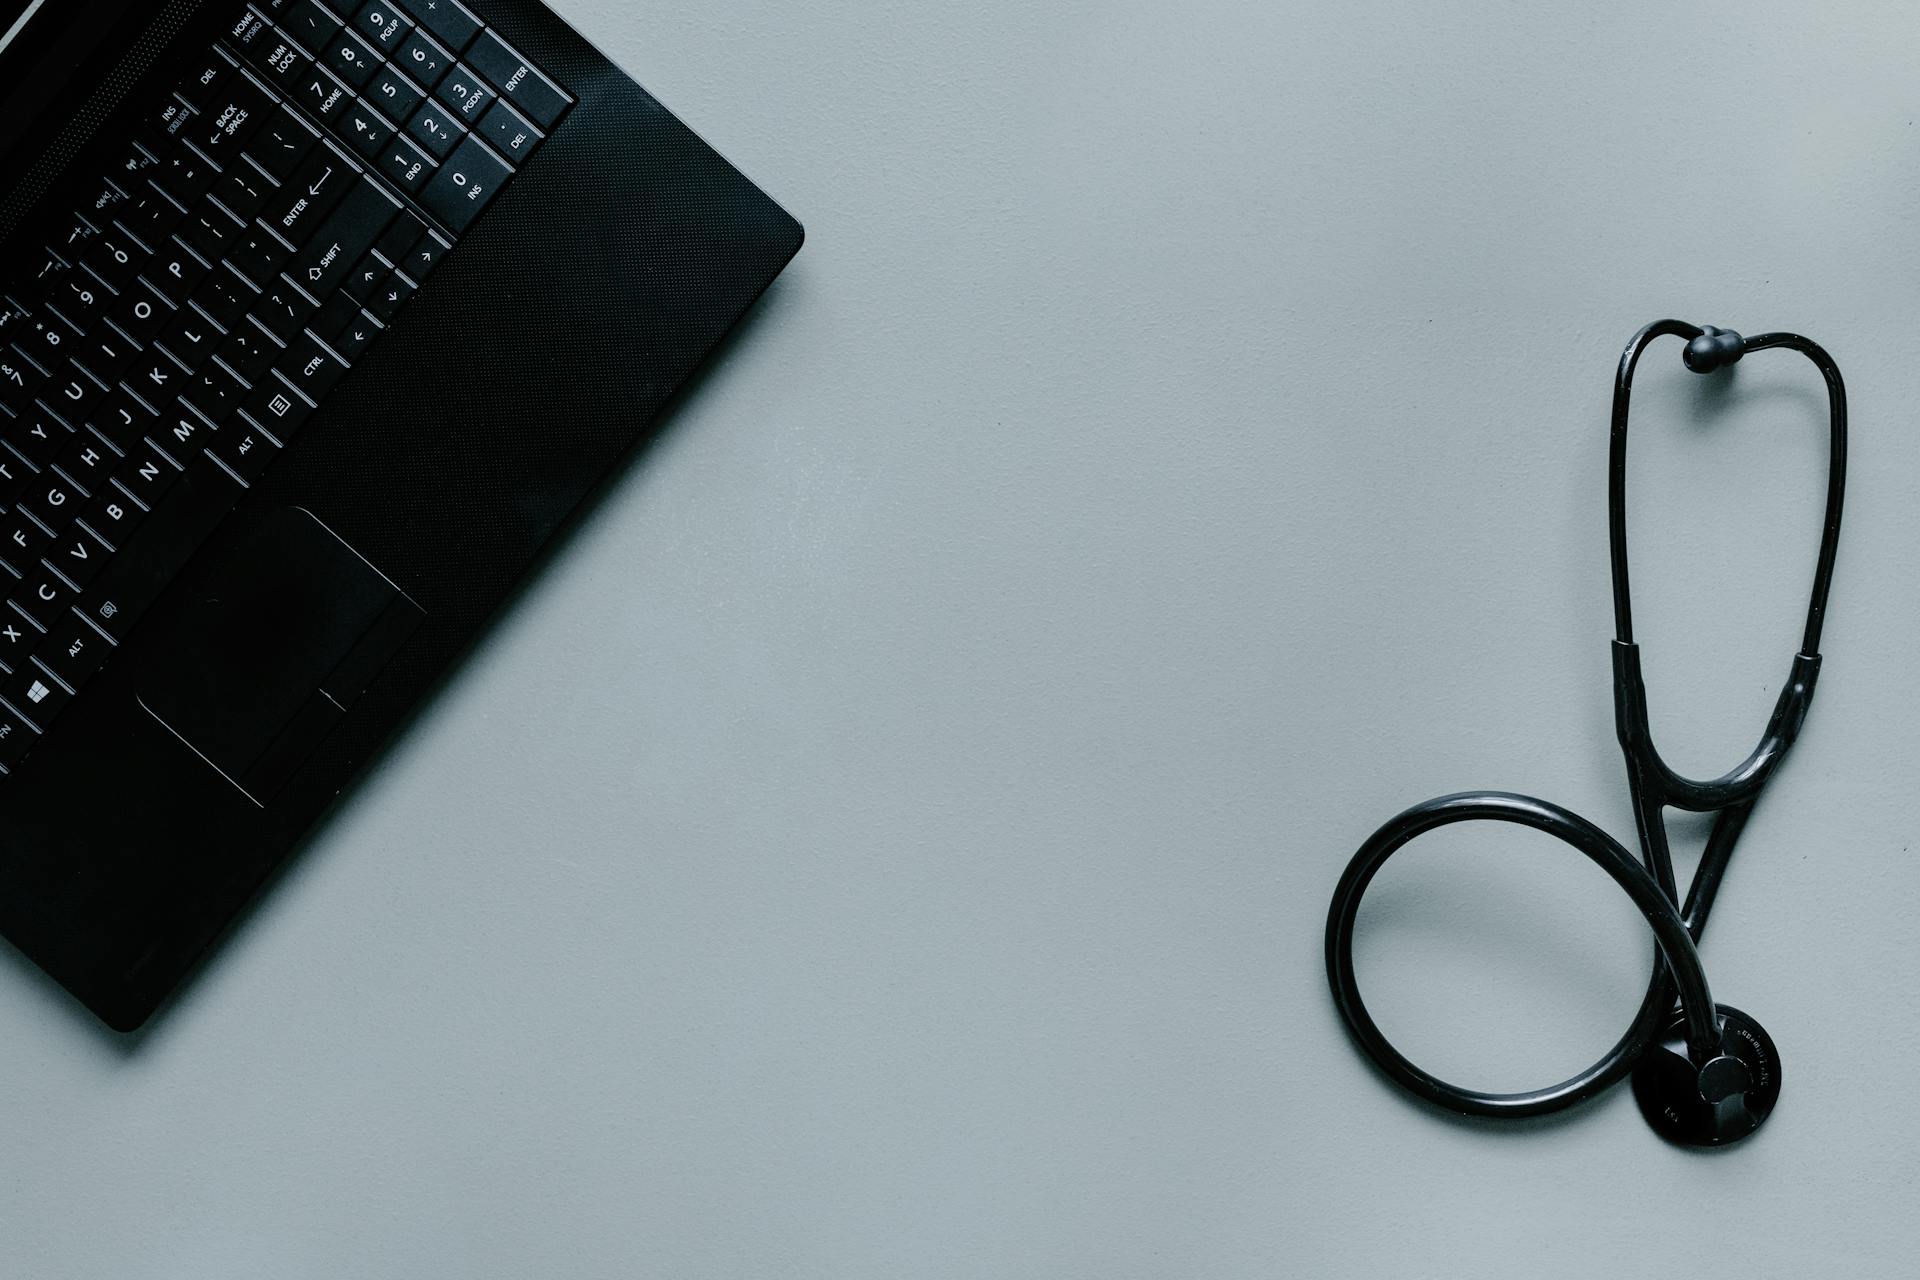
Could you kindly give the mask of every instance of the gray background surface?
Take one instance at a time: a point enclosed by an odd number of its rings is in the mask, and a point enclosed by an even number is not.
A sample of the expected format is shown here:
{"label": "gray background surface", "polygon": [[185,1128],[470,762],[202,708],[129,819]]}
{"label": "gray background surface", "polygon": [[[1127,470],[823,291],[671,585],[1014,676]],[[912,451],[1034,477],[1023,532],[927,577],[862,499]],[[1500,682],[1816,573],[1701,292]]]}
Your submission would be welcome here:
{"label": "gray background surface", "polygon": [[[1041,1277],[1618,1275],[1717,1266],[1747,1276],[1912,1275],[1920,1121],[1905,1074],[1916,1046],[1916,483],[1920,483],[1916,18],[1906,5],[1299,6],[1260,0],[916,6],[784,0],[560,0],[569,18],[806,221],[809,243],[713,376],[164,1022],[123,1046],[12,955],[0,965],[0,1274],[12,1277]],[[1513,1129],[1447,1120],[1390,1091],[1347,1046],[1326,996],[1319,947],[1327,893],[1355,844],[1405,803],[1477,785],[1537,792],[1631,832],[1610,717],[1603,473],[1610,370],[1633,329],[1664,314],[1746,329],[1795,328],[1829,345],[1851,381],[1857,450],[1820,696],[1796,756],[1750,828],[1704,948],[1717,995],[1761,1017],[1785,1058],[1782,1106],[1754,1144],[1710,1158],[1663,1147],[1623,1091],[1556,1121]],[[1709,388],[1667,346],[1644,372],[1633,474],[1640,626],[1664,750],[1692,772],[1719,772],[1748,750],[1788,669],[1817,531],[1824,403],[1810,367],[1776,353]],[[1423,1065],[1485,1087],[1543,1084],[1597,1056],[1635,1008],[1651,944],[1599,872],[1544,839],[1472,832],[1419,845],[1383,875],[1364,920],[1360,964],[1382,1022]]]}

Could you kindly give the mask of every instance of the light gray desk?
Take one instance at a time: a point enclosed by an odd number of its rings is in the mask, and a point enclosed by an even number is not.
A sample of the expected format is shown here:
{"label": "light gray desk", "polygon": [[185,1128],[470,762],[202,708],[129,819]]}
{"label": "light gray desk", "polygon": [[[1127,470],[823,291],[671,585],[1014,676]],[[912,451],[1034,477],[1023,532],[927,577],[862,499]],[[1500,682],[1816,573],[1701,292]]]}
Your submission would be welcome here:
{"label": "light gray desk", "polygon": [[[807,223],[808,245],[712,377],[162,1026],[127,1052],[23,965],[0,962],[0,1267],[5,1277],[1338,1277],[1913,1274],[1920,1129],[1910,1074],[1920,1013],[1920,662],[1920,258],[1919,23],[1907,5],[1299,6],[1269,0],[892,6],[793,0],[561,0],[566,14]],[[1354,845],[1402,804],[1465,786],[1532,790],[1631,831],[1610,717],[1603,477],[1611,365],[1638,324],[1668,314],[1745,329],[1798,328],[1836,353],[1854,392],[1856,461],[1818,701],[1798,753],[1750,828],[1704,948],[1717,995],[1760,1016],[1783,1050],[1786,1090],[1772,1124],[1750,1147],[1708,1158],[1661,1146],[1622,1091],[1556,1122],[1515,1130],[1446,1121],[1383,1086],[1345,1043],[1324,990],[1319,939],[1328,890]],[[1788,666],[1816,533],[1823,405],[1813,373],[1782,355],[1747,362],[1723,393],[1689,379],[1668,347],[1645,373],[1633,477],[1639,614],[1660,731],[1677,764],[1715,772],[1749,748]],[[1611,1044],[1636,1003],[1651,944],[1600,874],[1554,845],[1520,839],[1435,841],[1389,869],[1368,912],[1360,962],[1384,1023],[1427,1065],[1489,1087],[1547,1082]]]}

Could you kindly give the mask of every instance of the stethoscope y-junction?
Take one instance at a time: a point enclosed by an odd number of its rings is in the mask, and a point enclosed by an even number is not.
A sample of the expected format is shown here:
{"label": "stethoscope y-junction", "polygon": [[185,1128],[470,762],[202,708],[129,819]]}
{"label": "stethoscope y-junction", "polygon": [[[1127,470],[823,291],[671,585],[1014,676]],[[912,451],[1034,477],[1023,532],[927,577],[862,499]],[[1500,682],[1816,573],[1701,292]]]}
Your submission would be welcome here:
{"label": "stethoscope y-junction", "polygon": [[[1772,333],[1746,338],[1729,331],[1664,319],[1639,330],[1625,348],[1616,374],[1611,429],[1609,516],[1615,633],[1612,649],[1617,734],[1623,751],[1642,856],[1639,862],[1608,833],[1560,806],[1533,797],[1494,791],[1457,793],[1416,804],[1379,828],[1353,856],[1333,895],[1326,932],[1326,963],[1335,1003],[1359,1047],[1388,1077],[1413,1093],[1451,1111],[1480,1116],[1527,1117],[1559,1110],[1596,1095],[1631,1073],[1635,1097],[1647,1121],[1666,1138],[1688,1145],[1721,1145],[1752,1134],[1772,1111],[1782,1083],[1776,1046],[1759,1023],[1739,1009],[1714,1004],[1696,947],[1738,837],[1803,724],[1821,665],[1819,646],[1841,518],[1846,464],[1846,396],[1840,372],[1823,348],[1798,334]],[[1678,774],[1663,761],[1651,738],[1639,650],[1633,638],[1625,511],[1626,449],[1632,379],[1648,344],[1667,334],[1683,338],[1685,367],[1706,375],[1761,349],[1784,348],[1806,355],[1827,382],[1830,412],[1830,456],[1824,524],[1802,642],[1759,744],[1742,763],[1720,778],[1700,782]],[[1626,892],[1651,925],[1659,947],[1646,996],[1630,1028],[1598,1062],[1556,1085],[1523,1093],[1488,1093],[1450,1084],[1422,1070],[1395,1049],[1369,1015],[1355,979],[1352,936],[1361,899],[1380,866],[1411,839],[1445,825],[1474,819],[1515,823],[1555,836],[1591,858]],[[1677,892],[1665,823],[1667,807],[1716,814],[1697,872],[1682,903]]]}

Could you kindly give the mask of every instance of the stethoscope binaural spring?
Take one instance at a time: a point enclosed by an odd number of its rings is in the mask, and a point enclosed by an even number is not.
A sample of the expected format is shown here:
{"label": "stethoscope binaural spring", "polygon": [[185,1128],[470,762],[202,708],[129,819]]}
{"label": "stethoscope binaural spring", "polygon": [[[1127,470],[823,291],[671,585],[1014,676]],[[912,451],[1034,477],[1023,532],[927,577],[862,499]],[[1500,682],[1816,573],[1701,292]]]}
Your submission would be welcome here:
{"label": "stethoscope binaural spring", "polygon": [[[1840,372],[1825,350],[1798,334],[1772,333],[1746,338],[1727,330],[1662,319],[1639,330],[1625,347],[1615,379],[1610,448],[1609,522],[1616,635],[1612,647],[1617,734],[1624,755],[1642,857],[1639,862],[1614,838],[1585,819],[1545,800],[1498,791],[1457,793],[1417,804],[1381,826],[1352,857],[1333,895],[1326,931],[1326,963],[1335,1004],[1359,1047],[1389,1078],[1416,1095],[1454,1112],[1491,1117],[1535,1117],[1591,1098],[1632,1073],[1634,1095],[1649,1125],[1675,1143],[1710,1146],[1731,1143],[1755,1131],[1772,1111],[1782,1083],[1778,1052],[1754,1018],[1712,1000],[1697,945],[1739,834],[1802,726],[1820,668],[1819,644],[1841,520],[1846,464],[1846,395]],[[1639,650],[1633,639],[1625,515],[1626,447],[1632,379],[1641,354],[1655,339],[1669,334],[1685,339],[1685,367],[1706,375],[1754,352],[1776,347],[1801,352],[1827,382],[1830,413],[1830,455],[1824,523],[1801,647],[1758,746],[1732,771],[1708,782],[1685,778],[1665,764],[1652,742]],[[1457,1086],[1425,1072],[1395,1049],[1372,1019],[1358,990],[1353,957],[1353,931],[1361,899],[1379,868],[1409,840],[1442,826],[1471,819],[1511,822],[1545,832],[1573,846],[1603,868],[1637,905],[1654,932],[1659,947],[1646,996],[1627,1032],[1597,1063],[1556,1085],[1521,1093],[1490,1093]],[[1667,807],[1716,814],[1699,867],[1683,903],[1678,897],[1663,812]]]}

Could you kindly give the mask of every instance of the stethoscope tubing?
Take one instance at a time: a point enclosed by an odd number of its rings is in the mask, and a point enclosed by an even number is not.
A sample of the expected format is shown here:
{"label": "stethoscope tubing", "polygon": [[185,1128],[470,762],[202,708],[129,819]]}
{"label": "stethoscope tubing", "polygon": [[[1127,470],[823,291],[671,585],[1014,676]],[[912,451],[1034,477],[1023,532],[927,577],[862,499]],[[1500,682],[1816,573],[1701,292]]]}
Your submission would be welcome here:
{"label": "stethoscope tubing", "polygon": [[[1329,913],[1325,939],[1327,971],[1336,1005],[1363,1052],[1391,1079],[1427,1101],[1463,1114],[1516,1118],[1551,1113],[1599,1094],[1623,1078],[1664,1027],[1672,1010],[1676,983],[1688,1018],[1688,1049],[1709,1052],[1718,1039],[1705,972],[1685,920],[1651,874],[1616,840],[1586,819],[1546,800],[1513,793],[1488,791],[1451,794],[1412,806],[1380,827],[1351,860],[1336,889]],[[1653,929],[1664,965],[1657,958],[1646,994],[1629,1030],[1592,1066],[1550,1087],[1515,1093],[1494,1093],[1452,1084],[1421,1069],[1392,1045],[1372,1017],[1359,990],[1353,950],[1355,925],[1361,901],[1374,876],[1392,855],[1418,836],[1445,825],[1468,820],[1499,820],[1544,831],[1583,852],[1625,891]]]}

